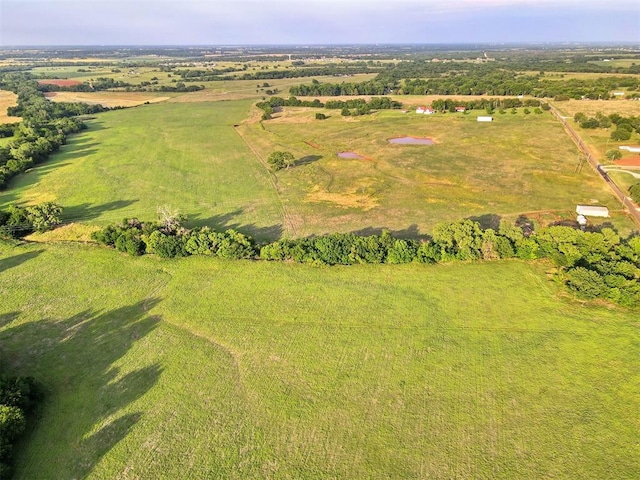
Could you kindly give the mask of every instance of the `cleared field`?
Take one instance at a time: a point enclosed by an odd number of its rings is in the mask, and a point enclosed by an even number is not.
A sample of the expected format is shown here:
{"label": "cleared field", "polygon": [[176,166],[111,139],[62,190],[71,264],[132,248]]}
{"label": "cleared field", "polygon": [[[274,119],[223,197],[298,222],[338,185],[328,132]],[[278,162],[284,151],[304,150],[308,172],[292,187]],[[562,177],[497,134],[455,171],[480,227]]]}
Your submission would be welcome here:
{"label": "cleared field", "polygon": [[108,107],[115,107],[119,106],[128,107],[136,106],[147,103],[155,103],[165,101],[171,98],[171,96],[164,96],[152,93],[136,92],[119,92],[101,91],[99,92],[50,92],[46,94],[46,97],[53,101],[60,102],[81,102],[91,104],[99,104]]}
{"label": "cleared field", "polygon": [[[277,173],[279,191],[294,222],[296,235],[306,235],[320,232],[373,230],[388,228],[409,235],[428,233],[437,222],[469,217],[486,218],[496,216],[512,218],[525,213],[530,215],[550,211],[561,217],[571,216],[576,203],[601,203],[615,210],[620,208],[596,173],[588,168],[580,168],[580,154],[560,125],[551,115],[524,115],[521,108],[518,114],[496,114],[492,123],[476,122],[477,113],[424,116],[396,111],[383,111],[373,115],[358,117],[341,117],[338,110],[324,110],[330,118],[323,121],[314,120],[316,109],[286,108],[268,122],[258,122],[259,114],[239,128],[257,153],[264,156],[275,150],[290,150],[299,160],[299,166]],[[406,135],[432,138],[436,144],[431,146],[390,145],[387,139]],[[370,160],[340,159],[337,152],[354,152]]]}
{"label": "cleared field", "polygon": [[554,106],[564,115],[572,117],[577,113],[581,112],[588,116],[594,116],[599,112],[606,115],[617,113],[623,116],[635,116],[640,115],[640,101],[623,99],[615,100],[572,100],[560,102],[554,102]]}
{"label": "cleared field", "polygon": [[7,108],[17,105],[17,95],[12,92],[0,90],[0,123],[13,123],[21,121],[20,117],[11,117],[7,115]]}
{"label": "cleared field", "polygon": [[0,193],[0,209],[13,202],[32,203],[55,200],[65,208],[63,218],[64,222],[86,222],[101,225],[133,216],[154,220],[158,206],[169,206],[189,216],[191,225],[207,224],[218,228],[236,227],[259,238],[278,238],[282,230],[283,218],[282,209],[268,173],[234,131],[233,124],[246,116],[250,106],[248,102],[221,102],[197,104],[160,104],[103,113],[89,123],[89,129],[77,135],[48,162],[15,178],[8,190]]}
{"label": "cleared field", "polygon": [[[310,77],[286,79],[252,80],[219,81],[213,82],[195,82],[196,85],[204,85],[207,89],[177,96],[171,101],[178,102],[195,102],[229,100],[248,99],[260,99],[268,97],[265,90],[271,90],[278,89],[276,96],[280,96],[285,98],[289,98],[289,88],[295,85],[310,84],[313,78],[323,82],[329,82],[334,83],[341,79],[330,76],[319,76],[315,77]],[[344,81],[353,82],[360,82],[372,79],[377,75],[373,74],[361,74],[349,77]],[[266,82],[270,85],[267,87],[261,86]]]}
{"label": "cleared field", "polygon": [[545,277],[543,265],[511,262],[425,266],[421,265],[316,269],[308,266],[252,262],[221,262],[197,257],[169,262],[147,257],[134,259],[106,250],[73,244],[0,249],[0,337],[4,365],[37,377],[48,389],[41,415],[18,458],[17,479],[102,478],[566,478],[603,479],[636,478],[640,473],[640,452],[638,443],[640,344],[636,312],[573,303],[560,297],[556,285]]}

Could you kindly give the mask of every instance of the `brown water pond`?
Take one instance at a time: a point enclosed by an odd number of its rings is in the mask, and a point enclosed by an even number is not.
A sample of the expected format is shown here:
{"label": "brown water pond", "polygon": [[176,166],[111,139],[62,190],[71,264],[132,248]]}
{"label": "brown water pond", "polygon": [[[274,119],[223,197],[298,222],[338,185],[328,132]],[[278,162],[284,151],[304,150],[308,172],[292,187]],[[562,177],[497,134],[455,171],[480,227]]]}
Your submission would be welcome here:
{"label": "brown water pond", "polygon": [[393,144],[414,145],[432,145],[435,143],[432,139],[425,137],[415,137],[408,136],[404,137],[391,138],[387,141]]}

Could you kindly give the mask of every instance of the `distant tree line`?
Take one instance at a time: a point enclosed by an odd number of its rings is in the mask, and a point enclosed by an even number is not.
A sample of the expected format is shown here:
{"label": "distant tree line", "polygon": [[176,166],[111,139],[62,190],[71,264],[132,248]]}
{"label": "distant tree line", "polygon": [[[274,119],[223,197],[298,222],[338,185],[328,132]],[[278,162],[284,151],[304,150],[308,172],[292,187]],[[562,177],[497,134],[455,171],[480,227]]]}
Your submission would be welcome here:
{"label": "distant tree line", "polygon": [[631,76],[605,77],[586,79],[548,79],[542,74],[525,74],[501,62],[490,63],[450,62],[439,63],[422,61],[401,62],[384,70],[373,80],[356,83],[317,83],[290,87],[291,95],[306,96],[375,95],[385,95],[391,93],[402,95],[497,95],[501,96],[524,95],[542,98],[573,98],[606,99],[611,98],[613,90],[625,88],[632,92],[640,89],[640,79]]}
{"label": "distant tree line", "polygon": [[37,83],[26,75],[15,73],[10,73],[0,76],[0,89],[10,90],[18,95],[17,105],[6,110],[9,116],[21,116],[23,120],[16,126],[12,126],[15,139],[6,146],[0,147],[0,188],[4,187],[11,178],[31,167],[46,160],[50,154],[58,150],[60,146],[66,143],[67,135],[78,132],[85,127],[84,123],[76,116],[80,115],[97,113],[108,109],[99,105],[91,105],[80,103],[52,102],[46,99],[38,87]]}
{"label": "distant tree line", "polygon": [[42,390],[33,377],[18,377],[1,374],[0,379],[0,478],[5,479],[11,478],[12,474],[13,447],[26,428],[27,416],[31,414],[42,396]]}
{"label": "distant tree line", "polygon": [[233,230],[217,232],[205,226],[189,230],[176,221],[169,226],[164,222],[141,222],[136,219],[129,219],[119,224],[111,225],[92,235],[96,241],[132,255],[154,253],[165,259],[190,255],[208,255],[231,259],[261,259],[271,261],[289,261],[319,265],[430,263],[518,258],[528,260],[544,258],[551,260],[557,266],[557,278],[579,297],[587,299],[603,298],[629,307],[640,305],[640,237],[634,236],[624,239],[611,229],[605,228],[598,232],[586,232],[566,226],[550,226],[536,232],[503,222],[498,229],[482,229],[479,223],[469,220],[441,223],[435,226],[431,237],[425,240],[402,239],[393,237],[389,232],[366,236],[339,233],[298,239],[285,239],[258,246],[251,238]]}
{"label": "distant tree line", "polygon": [[374,110],[393,109],[398,109],[402,107],[402,103],[391,99],[387,97],[374,97],[367,101],[363,99],[337,100],[331,100],[324,103],[317,99],[312,101],[302,100],[292,96],[287,99],[279,97],[273,97],[268,100],[262,102],[258,102],[256,106],[264,111],[263,120],[270,119],[276,108],[285,106],[318,108],[337,109],[341,109],[343,115],[362,115],[370,113]]}
{"label": "distant tree line", "polygon": [[348,76],[356,74],[371,73],[378,73],[383,69],[370,66],[363,62],[358,63],[343,65],[330,65],[287,69],[261,70],[255,72],[231,75],[231,73],[247,69],[246,63],[242,68],[234,67],[230,67],[223,69],[197,69],[175,70],[176,74],[180,75],[184,82],[226,81],[233,80],[259,80],[278,79],[299,78],[321,76]]}

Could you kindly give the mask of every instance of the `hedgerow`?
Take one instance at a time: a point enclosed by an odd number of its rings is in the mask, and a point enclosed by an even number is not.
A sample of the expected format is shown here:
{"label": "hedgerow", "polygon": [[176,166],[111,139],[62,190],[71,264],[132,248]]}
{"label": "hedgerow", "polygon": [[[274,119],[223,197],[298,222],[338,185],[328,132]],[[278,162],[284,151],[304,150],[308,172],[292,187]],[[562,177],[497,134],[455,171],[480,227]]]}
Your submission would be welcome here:
{"label": "hedgerow", "polygon": [[94,234],[93,238],[100,243],[111,246],[130,255],[155,254],[163,258],[171,258],[192,255],[206,255],[229,259],[260,259],[268,261],[285,261],[318,265],[433,263],[517,258],[526,260],[549,259],[557,268],[557,278],[580,298],[589,299],[601,298],[630,307],[640,305],[640,237],[634,236],[623,239],[612,229],[604,228],[600,231],[587,232],[566,226],[550,226],[535,232],[502,222],[498,230],[484,229],[476,222],[469,220],[441,223],[435,226],[432,236],[421,240],[395,238],[387,230],[378,235],[363,236],[350,233],[339,233],[296,239],[284,239],[257,246],[252,238],[234,230],[217,232],[207,227],[187,229],[174,222],[170,226],[165,223],[141,222],[136,219],[127,219],[121,223],[108,226]]}

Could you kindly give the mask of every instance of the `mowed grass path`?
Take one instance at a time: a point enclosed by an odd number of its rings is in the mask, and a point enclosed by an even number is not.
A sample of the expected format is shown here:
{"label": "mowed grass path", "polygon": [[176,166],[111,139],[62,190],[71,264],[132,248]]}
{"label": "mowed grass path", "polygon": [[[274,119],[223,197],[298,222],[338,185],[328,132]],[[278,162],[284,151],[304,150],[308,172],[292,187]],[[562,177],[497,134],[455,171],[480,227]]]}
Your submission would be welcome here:
{"label": "mowed grass path", "polygon": [[568,301],[544,274],[544,265],[518,262],[326,268],[259,262],[226,262],[194,257],[177,261],[126,257],[109,250],[75,244],[0,248],[0,341],[3,364],[15,372],[32,374],[46,385],[47,395],[39,418],[18,457],[17,478],[575,478],[637,478],[640,474],[639,424],[640,412],[640,339],[638,313]]}
{"label": "mowed grass path", "polygon": [[[548,113],[541,115],[518,113],[494,114],[494,123],[477,123],[476,116],[485,112],[473,112],[467,115],[457,114],[417,115],[413,112],[385,111],[362,117],[342,117],[338,110],[324,110],[331,118],[320,122],[313,118],[318,109],[286,108],[271,121],[244,124],[240,129],[258,151],[291,150],[301,159],[298,167],[276,173],[283,198],[301,234],[386,227],[397,231],[429,233],[437,222],[494,214],[513,219],[522,213],[552,211],[571,216],[577,203],[596,203],[606,205],[613,210],[621,210],[605,183],[587,166],[578,171],[580,154],[557,120]],[[437,143],[431,146],[387,144],[390,137],[407,136],[430,137]],[[340,159],[336,153],[348,150],[366,156],[365,160]]]}
{"label": "mowed grass path", "polygon": [[282,210],[268,173],[234,130],[233,124],[243,119],[249,110],[249,101],[152,105],[104,113],[87,122],[90,129],[72,137],[70,142],[48,162],[15,179],[6,191],[0,193],[0,209],[13,202],[32,203],[55,201],[65,208],[63,218],[64,222],[87,222],[102,225],[136,215],[141,219],[155,219],[158,206],[169,206],[189,216],[191,225],[207,224],[217,228],[236,227],[259,238],[279,238],[283,221]]}

